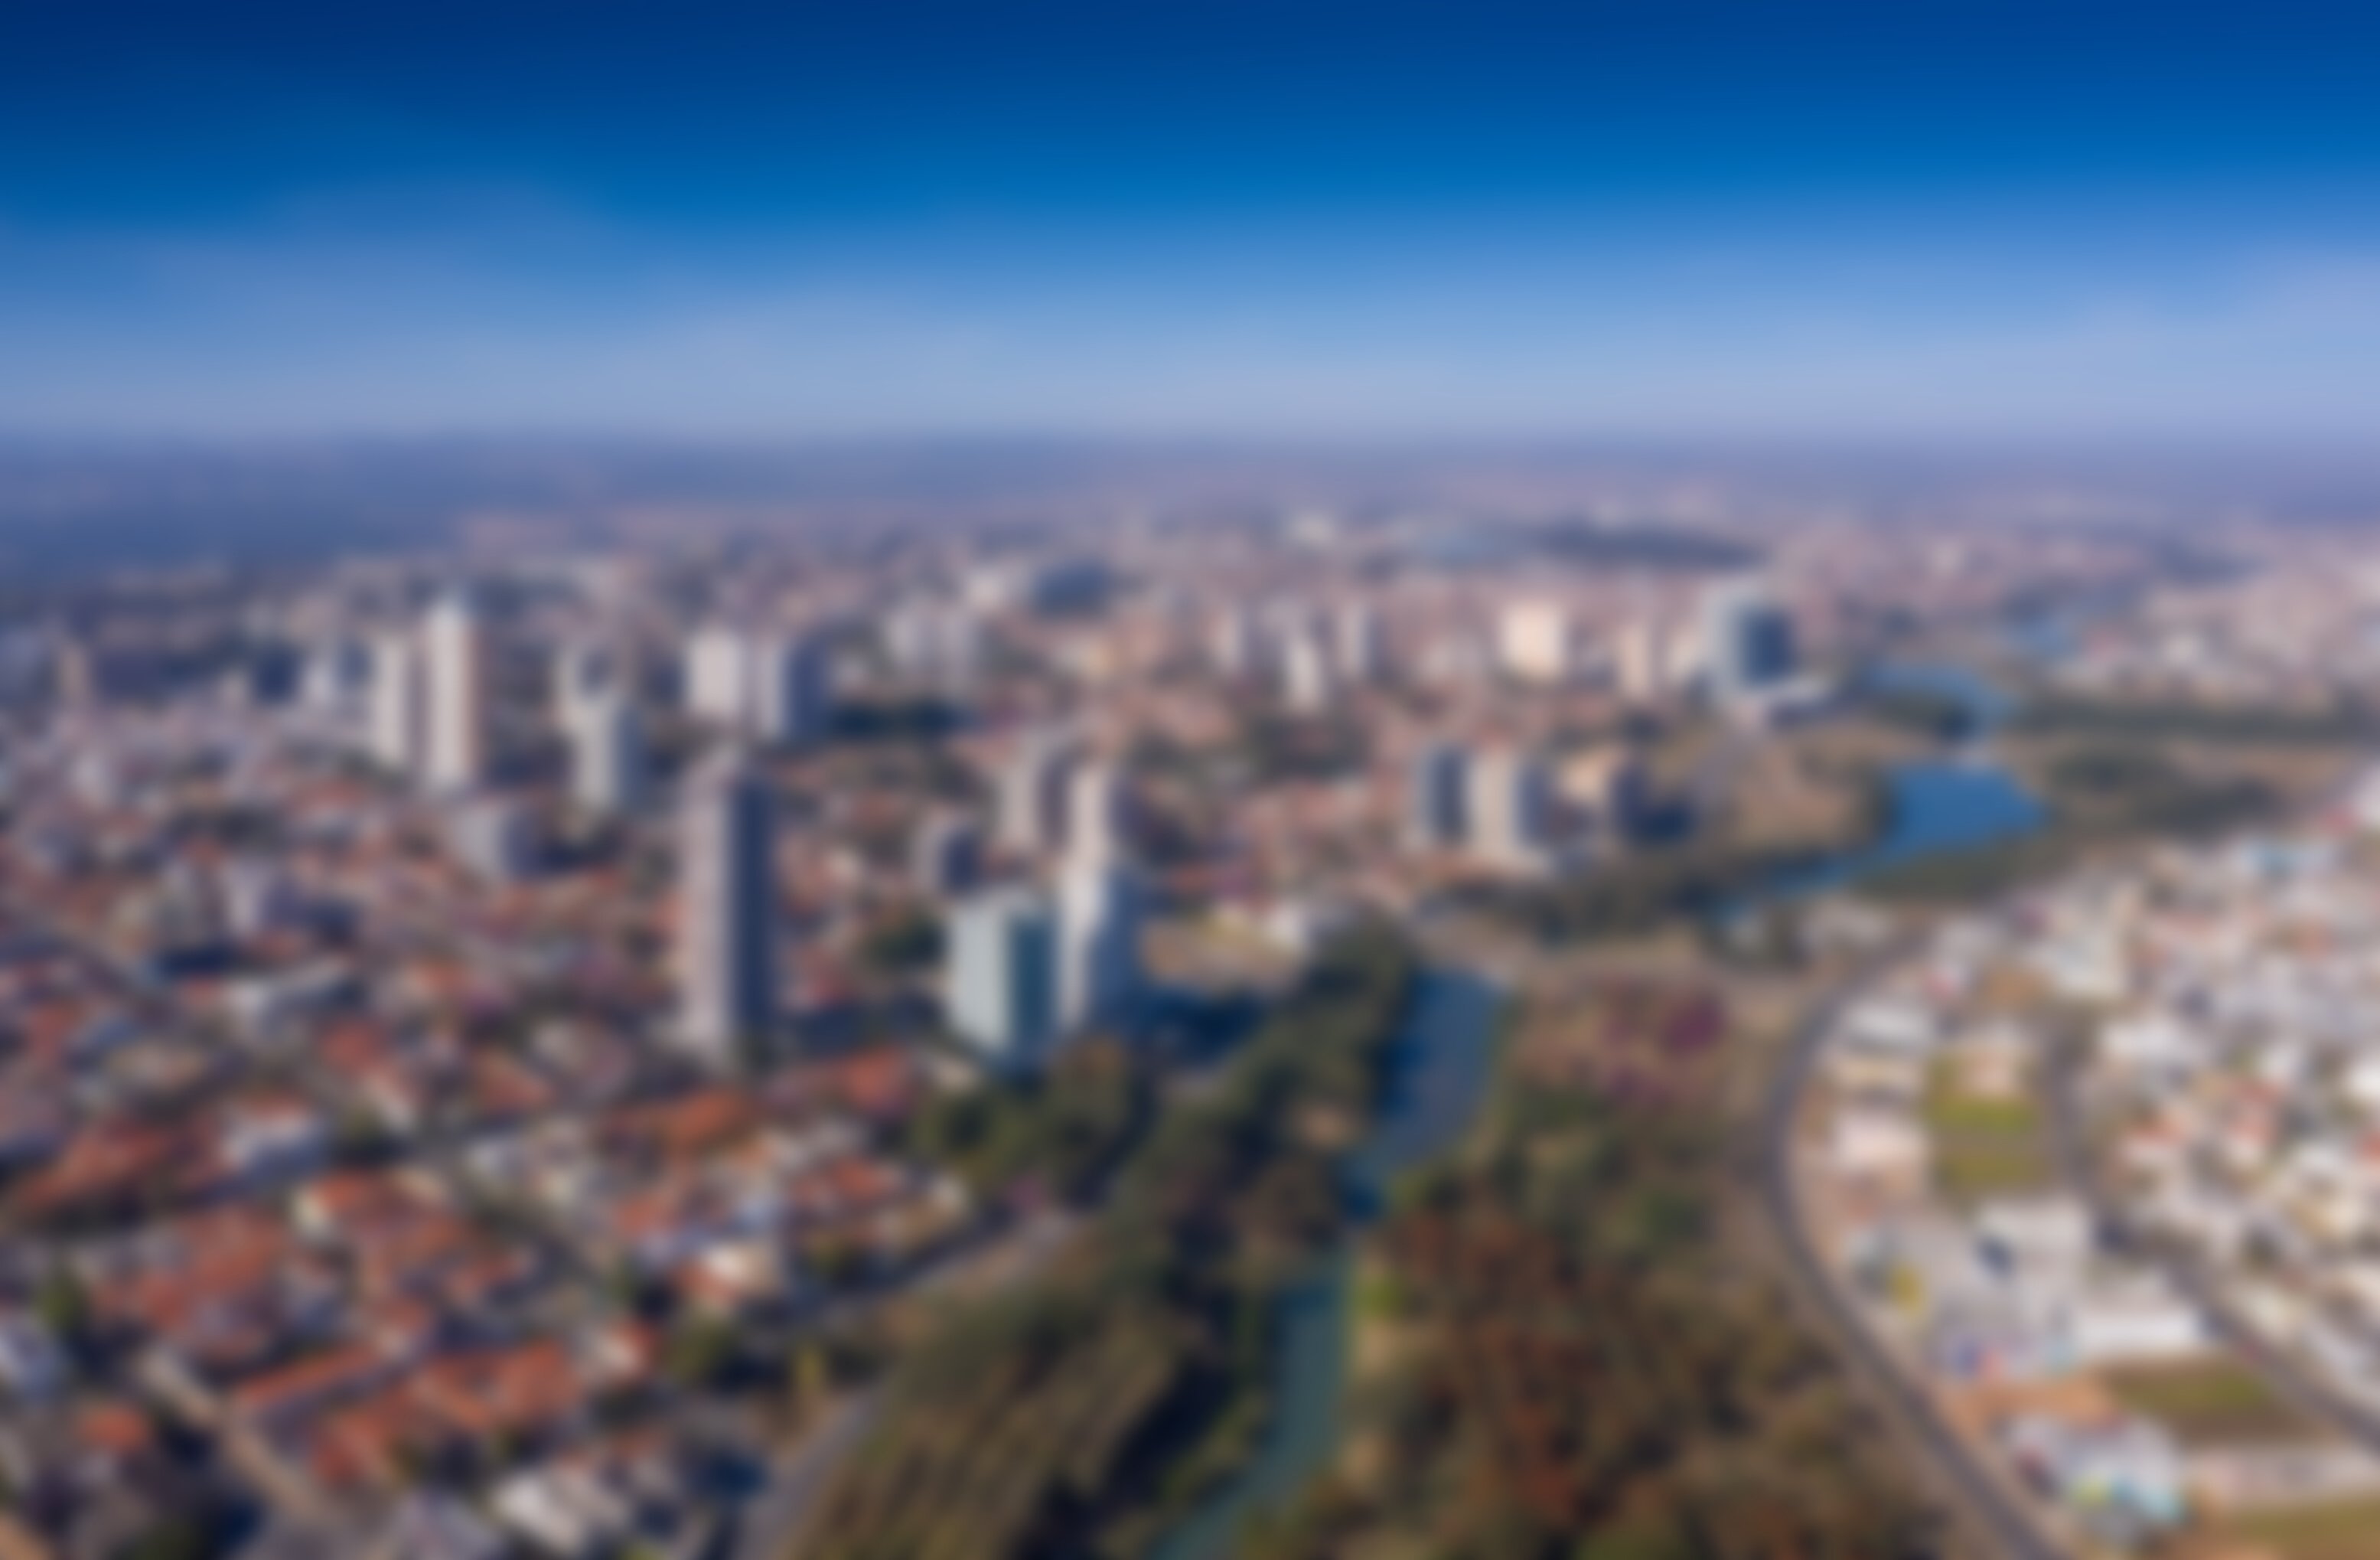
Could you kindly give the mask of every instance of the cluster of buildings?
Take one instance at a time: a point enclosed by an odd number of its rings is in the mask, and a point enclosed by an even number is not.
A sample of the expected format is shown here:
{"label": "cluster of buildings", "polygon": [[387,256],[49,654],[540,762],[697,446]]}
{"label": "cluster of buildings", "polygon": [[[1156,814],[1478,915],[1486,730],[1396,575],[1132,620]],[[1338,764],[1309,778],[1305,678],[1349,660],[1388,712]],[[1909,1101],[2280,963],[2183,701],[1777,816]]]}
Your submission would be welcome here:
{"label": "cluster of buildings", "polygon": [[2332,1404],[2379,1406],[2368,1250],[2377,1183],[2367,1174],[2380,1079],[2369,1056],[2380,881],[2358,862],[2346,817],[2298,836],[2183,853],[2083,874],[1997,915],[1953,920],[1840,1014],[1817,1054],[1797,1157],[1799,1200],[1841,1294],[1996,1479],[2060,1542],[2138,1551],[2226,1533],[2228,1525],[2298,1508],[2352,1509],[2380,1494],[2380,1454]]}
{"label": "cluster of buildings", "polygon": [[757,547],[731,555],[360,562],[204,595],[133,632],[175,649],[127,676],[106,621],[66,640],[49,689],[0,688],[0,1476],[19,1497],[0,1542],[79,1560],[193,1525],[260,1555],[525,1556],[702,1553],[771,1458],[757,1416],[690,1364],[723,1332],[741,1352],[787,1359],[811,1325],[995,1233],[998,1208],[906,1150],[908,1117],[938,1093],[1036,1069],[1085,1036],[1135,1042],[1179,1021],[1163,933],[1229,950],[1249,927],[1291,962],[1352,914],[1404,911],[1461,874],[1543,872],[1627,845],[1650,786],[1624,722],[1705,696],[1731,710],[1798,676],[1792,618],[1764,591],[1518,571],[1444,577],[1399,558],[1400,535],[1329,528],[1298,534],[1126,529],[1091,547],[919,535],[883,548]]}

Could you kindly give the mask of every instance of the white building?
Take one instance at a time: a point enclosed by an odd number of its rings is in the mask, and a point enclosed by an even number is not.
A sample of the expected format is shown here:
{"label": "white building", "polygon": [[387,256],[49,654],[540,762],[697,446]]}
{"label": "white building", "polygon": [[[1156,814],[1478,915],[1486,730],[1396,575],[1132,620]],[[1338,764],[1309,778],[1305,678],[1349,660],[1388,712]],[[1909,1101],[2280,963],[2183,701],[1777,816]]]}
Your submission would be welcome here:
{"label": "white building", "polygon": [[1384,674],[1386,658],[1384,640],[1378,614],[1366,601],[1352,600],[1342,603],[1332,619],[1338,672],[1348,682],[1360,687],[1373,682]]}
{"label": "white building", "polygon": [[1544,762],[1533,753],[1501,749],[1480,756],[1470,767],[1466,812],[1471,849],[1484,860],[1504,868],[1520,871],[1536,870],[1546,862],[1550,840],[1551,781]]}
{"label": "white building", "polygon": [[1129,870],[1095,859],[1072,860],[1059,879],[1057,936],[1057,1028],[1068,1037],[1126,1021],[1140,990],[1140,945],[1142,919],[1139,885]]}
{"label": "white building", "polygon": [[1020,855],[1038,856],[1053,853],[1061,847],[1067,831],[1071,774],[1075,760],[1071,746],[1054,733],[1041,732],[1025,735],[1008,759],[999,780],[998,834],[1002,847]]}
{"label": "white building", "polygon": [[1041,895],[1014,886],[979,895],[956,907],[950,919],[950,948],[944,1000],[946,1022],[957,1035],[1002,1068],[1018,1069],[1038,1066],[1057,1042],[1057,932],[1049,904]]}
{"label": "white building", "polygon": [[1114,862],[1125,856],[1129,843],[1128,799],[1120,772],[1113,763],[1102,761],[1084,763],[1073,770],[1066,790],[1065,848],[1069,859],[1076,864],[1096,865]]}
{"label": "white building", "polygon": [[832,646],[822,633],[805,632],[781,637],[762,637],[754,641],[750,652],[752,673],[747,730],[761,740],[782,746],[803,746],[820,741],[828,736],[833,711]]}
{"label": "white building", "polygon": [[699,630],[689,641],[686,656],[686,707],[697,716],[726,731],[774,745],[799,747],[826,737],[832,713],[832,645],[823,635],[808,632],[783,635],[714,625]]}
{"label": "white building", "polygon": [[427,707],[423,778],[434,789],[468,790],[485,783],[490,770],[489,655],[484,628],[476,601],[467,591],[457,591],[442,597],[426,615],[421,631]]}
{"label": "white building", "polygon": [[754,701],[750,645],[745,633],[734,628],[715,625],[699,628],[688,640],[684,662],[685,695],[687,710],[694,715],[728,730],[741,730]]}
{"label": "white building", "polygon": [[417,774],[423,762],[426,695],[419,647],[412,632],[393,629],[373,642],[369,728],[370,746],[373,757],[387,769],[409,778]]}
{"label": "white building", "polygon": [[572,792],[578,806],[601,815],[632,812],[643,804],[649,786],[649,762],[642,720],[635,705],[620,689],[609,688],[580,697],[568,716]]}
{"label": "white building", "polygon": [[1567,608],[1558,602],[1536,600],[1508,603],[1498,618],[1498,657],[1501,668],[1514,677],[1539,684],[1559,684],[1571,676],[1573,656],[1572,623]]}

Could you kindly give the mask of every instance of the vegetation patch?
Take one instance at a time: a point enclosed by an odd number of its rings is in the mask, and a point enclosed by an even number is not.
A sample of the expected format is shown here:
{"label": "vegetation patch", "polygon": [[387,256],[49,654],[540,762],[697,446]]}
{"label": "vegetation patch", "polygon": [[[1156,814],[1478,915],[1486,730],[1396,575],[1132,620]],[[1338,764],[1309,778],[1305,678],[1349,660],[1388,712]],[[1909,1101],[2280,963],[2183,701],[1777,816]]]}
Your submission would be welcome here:
{"label": "vegetation patch", "polygon": [[2128,1368],[2106,1372],[2104,1379],[2110,1393],[2128,1408],[2160,1422],[2189,1444],[2203,1445],[2301,1441],[2318,1436],[2321,1428],[2275,1391],[2255,1371],[2232,1359],[2213,1358],[2177,1364]]}

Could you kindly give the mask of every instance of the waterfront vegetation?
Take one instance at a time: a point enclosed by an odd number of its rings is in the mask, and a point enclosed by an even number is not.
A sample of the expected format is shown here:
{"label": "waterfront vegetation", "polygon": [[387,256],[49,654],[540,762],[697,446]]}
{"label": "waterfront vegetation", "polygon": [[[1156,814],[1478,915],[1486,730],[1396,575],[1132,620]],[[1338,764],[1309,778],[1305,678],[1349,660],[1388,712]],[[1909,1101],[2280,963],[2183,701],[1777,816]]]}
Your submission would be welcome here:
{"label": "waterfront vegetation", "polygon": [[2204,701],[2091,696],[2052,691],[2026,698],[2013,724],[2019,734],[2155,743],[2180,742],[2261,746],[2364,747],[2380,738],[2380,714],[2360,701],[2341,699],[2319,704],[2288,704],[2267,701],[2226,703]]}
{"label": "waterfront vegetation", "polygon": [[[1234,1553],[1246,1560],[1896,1560],[1935,1553],[1937,1535],[1821,1347],[1778,1295],[1747,1271],[1726,1218],[1724,1158],[1717,1100],[1614,1087],[1605,1070],[1558,1052],[1583,1044],[1611,1051],[1609,1027],[1567,1025],[1558,1045],[1524,1033],[1469,1149],[1401,1187],[1395,1213],[1368,1237],[1347,1440],[1332,1474]],[[1637,1003],[1645,1011],[1673,1016],[1679,1003]]]}
{"label": "waterfront vegetation", "polygon": [[1019,1296],[957,1313],[895,1369],[886,1424],[830,1489],[795,1554],[835,1560],[1090,1560],[1135,1555],[1248,1456],[1266,1424],[1279,1293],[1345,1228],[1336,1158],[1371,1117],[1415,975],[1413,955],[1394,934],[1375,928],[1336,945],[1196,1097],[1132,1120],[1103,1066],[1084,1080],[1057,1076],[1042,1093],[998,1093],[980,1127],[985,1142],[1042,1144],[1041,1149],[986,1149],[985,1185],[1021,1174],[1066,1180],[1066,1171],[1032,1169],[1038,1152],[1063,1164],[1103,1156],[1110,1167],[1104,1209],[1058,1267]]}
{"label": "waterfront vegetation", "polygon": [[2280,815],[2291,802],[2290,792],[2248,762],[2255,750],[2234,747],[2225,759],[2201,750],[2186,756],[2161,741],[2121,734],[2022,742],[2017,766],[2047,808],[2047,823],[2033,835],[1970,849],[1938,853],[1876,874],[1862,886],[1887,898],[1927,902],[1958,902],[1990,896],[2054,875],[2100,847],[2157,838],[2206,839]]}
{"label": "waterfront vegetation", "polygon": [[1832,847],[1796,843],[1743,843],[1724,840],[1682,844],[1644,850],[1551,882],[1482,884],[1468,892],[1467,903],[1545,944],[1575,944],[1640,936],[1682,920],[1709,919],[1743,895],[1820,861]]}

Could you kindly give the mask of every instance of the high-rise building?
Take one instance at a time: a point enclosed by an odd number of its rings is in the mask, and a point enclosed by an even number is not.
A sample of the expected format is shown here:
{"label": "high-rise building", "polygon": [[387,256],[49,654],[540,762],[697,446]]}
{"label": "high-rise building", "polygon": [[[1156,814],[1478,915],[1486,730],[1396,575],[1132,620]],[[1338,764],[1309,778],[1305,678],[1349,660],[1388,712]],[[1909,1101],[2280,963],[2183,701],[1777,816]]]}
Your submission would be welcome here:
{"label": "high-rise building", "polygon": [[832,648],[826,637],[810,631],[783,636],[725,626],[711,626],[699,630],[689,641],[686,658],[686,703],[692,713],[723,729],[774,745],[804,745],[826,737],[832,713]]}
{"label": "high-rise building", "polygon": [[832,714],[832,646],[824,635],[808,631],[782,638],[764,636],[753,641],[751,652],[752,676],[748,729],[760,739],[775,745],[800,746],[820,741],[828,735]]}
{"label": "high-rise building", "polygon": [[1461,848],[1468,835],[1467,758],[1462,750],[1451,744],[1435,743],[1417,753],[1411,765],[1407,803],[1407,838],[1414,848],[1431,852]]}
{"label": "high-rise building", "polygon": [[433,789],[467,790],[485,783],[490,768],[489,669],[485,631],[475,599],[467,591],[455,591],[442,597],[426,615],[421,631],[427,711],[422,777]]}
{"label": "high-rise building", "polygon": [[556,648],[552,664],[552,696],[556,720],[567,729],[580,709],[595,697],[614,687],[620,680],[616,658],[608,647],[590,640],[574,640]]}
{"label": "high-rise building", "polygon": [[621,689],[607,687],[578,695],[565,715],[570,750],[572,796],[580,807],[601,815],[632,812],[641,805],[648,790],[649,763],[642,721],[635,705]]}
{"label": "high-rise building", "polygon": [[1658,618],[1647,615],[1635,618],[1621,632],[1616,648],[1616,679],[1621,695],[1637,705],[1654,705],[1674,692],[1680,680],[1667,628]]}
{"label": "high-rise building", "polygon": [[1073,768],[1067,783],[1064,849],[1069,861],[1078,863],[1111,863],[1123,858],[1128,849],[1130,823],[1127,795],[1118,768],[1110,762],[1086,762]]}
{"label": "high-rise building", "polygon": [[884,623],[884,645],[893,664],[906,676],[942,689],[962,689],[973,680],[980,655],[980,636],[976,618],[961,604],[921,598],[902,603]]}
{"label": "high-rise building", "polygon": [[1142,923],[1139,885],[1135,875],[1121,864],[1091,859],[1071,859],[1060,875],[1058,886],[1058,1029],[1062,1035],[1074,1036],[1126,1021],[1140,988],[1140,945]]}
{"label": "high-rise building", "polygon": [[1210,652],[1215,669],[1221,677],[1234,681],[1253,678],[1262,668],[1264,646],[1255,616],[1244,603],[1231,603],[1220,609],[1210,629]]}
{"label": "high-rise building", "polygon": [[336,637],[316,643],[305,658],[300,700],[308,707],[323,715],[348,719],[356,713],[359,700],[367,695],[371,683],[372,664],[369,648],[349,638]]}
{"label": "high-rise building", "polygon": [[370,749],[374,758],[388,770],[411,779],[423,762],[426,695],[420,649],[414,633],[394,629],[379,637],[372,645],[369,718]]}
{"label": "high-rise building", "polygon": [[699,767],[686,787],[680,821],[681,921],[679,931],[680,1035],[687,1045],[716,1063],[731,1062],[743,1041],[770,1031],[777,1017],[775,942],[777,926],[772,802],[766,776],[738,750],[716,752]]}
{"label": "high-rise building", "polygon": [[925,820],[913,843],[913,875],[919,892],[939,900],[971,891],[981,867],[980,835],[972,821],[954,813],[940,813]]}
{"label": "high-rise building", "polygon": [[1328,712],[1338,693],[1331,658],[1323,640],[1314,632],[1300,632],[1284,640],[1281,660],[1282,695],[1287,705],[1303,715],[1318,715]]}
{"label": "high-rise building", "polygon": [[1797,667],[1797,650],[1792,619],[1757,582],[1741,581],[1715,587],[1703,599],[1704,670],[1713,694],[1725,701],[1760,692],[1791,677]]}
{"label": "high-rise building", "polygon": [[1071,746],[1055,733],[1038,732],[1026,735],[1010,756],[1001,774],[999,789],[999,835],[1002,847],[1022,856],[1042,856],[1056,852],[1063,843],[1074,756]]}
{"label": "high-rise building", "polygon": [[1338,672],[1349,682],[1359,686],[1378,680],[1385,669],[1385,648],[1378,614],[1367,602],[1351,599],[1341,603],[1332,620]]}
{"label": "high-rise building", "polygon": [[1567,680],[1572,671],[1573,654],[1572,627],[1569,611],[1559,602],[1537,600],[1507,603],[1498,619],[1498,654],[1502,668],[1512,676],[1534,683],[1555,684]]}
{"label": "high-rise building", "polygon": [[715,625],[700,628],[688,640],[684,660],[685,700],[689,713],[731,731],[741,731],[753,702],[753,673],[750,648],[747,636],[735,628]]}
{"label": "high-rise building", "polygon": [[1467,811],[1471,849],[1483,859],[1500,866],[1517,870],[1532,870],[1544,863],[1550,830],[1552,786],[1547,765],[1535,754],[1509,749],[1488,752],[1472,764]]}
{"label": "high-rise building", "polygon": [[536,866],[538,841],[531,818],[516,799],[500,795],[482,794],[467,797],[455,806],[447,819],[449,847],[456,859],[480,879],[498,885],[516,883],[528,875]]}
{"label": "high-rise building", "polygon": [[1050,1053],[1058,1039],[1057,927],[1046,898],[1032,890],[1012,887],[980,894],[957,907],[950,917],[949,957],[944,998],[946,1019],[952,1030],[1002,1068],[1020,1069],[1036,1066]]}

